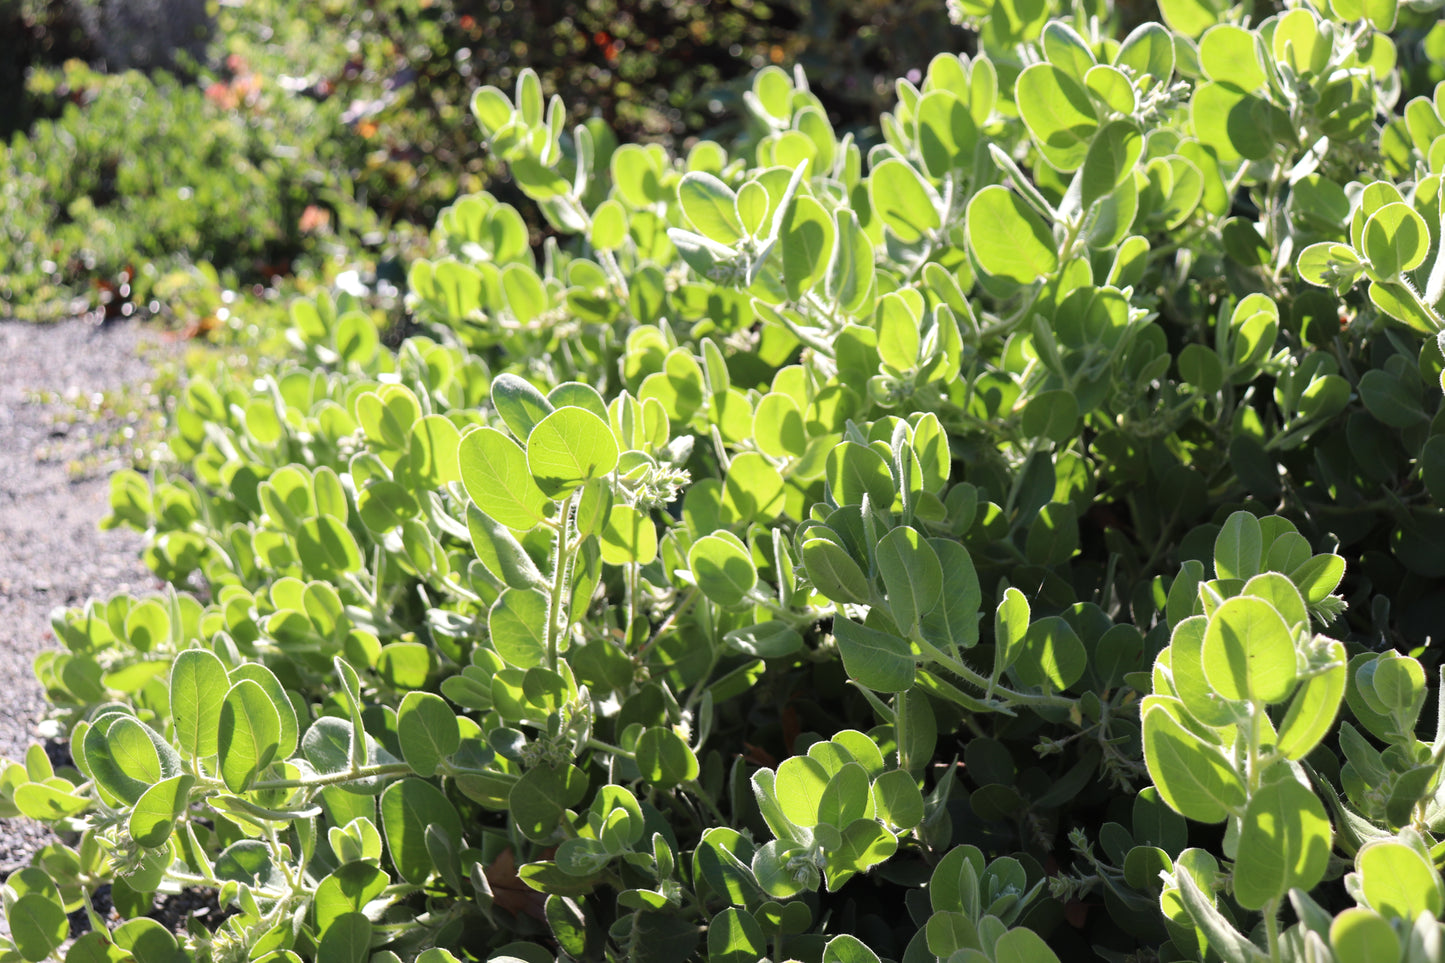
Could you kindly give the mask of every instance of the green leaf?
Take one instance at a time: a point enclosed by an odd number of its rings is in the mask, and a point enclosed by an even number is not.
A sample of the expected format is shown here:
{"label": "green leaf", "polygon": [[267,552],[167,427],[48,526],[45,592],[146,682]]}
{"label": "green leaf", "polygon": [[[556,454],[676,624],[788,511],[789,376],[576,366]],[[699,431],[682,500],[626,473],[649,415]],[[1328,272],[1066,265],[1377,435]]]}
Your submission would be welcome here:
{"label": "green leaf", "polygon": [[556,851],[556,862],[559,869],[570,876],[586,878],[595,877],[610,860],[611,856],[599,840],[583,837],[565,839]]}
{"label": "green leaf", "polygon": [[539,390],[526,380],[514,374],[504,373],[497,376],[491,384],[490,395],[494,407],[508,429],[520,441],[525,442],[534,426],[555,408]]}
{"label": "green leaf", "polygon": [[1332,836],[1324,805],[1314,793],[1288,776],[1259,788],[1250,798],[1244,812],[1234,869],[1234,897],[1245,909],[1258,909],[1296,887],[1310,891],[1323,878],[1328,865]]}
{"label": "green leaf", "polygon": [[1210,80],[1230,83],[1241,90],[1254,91],[1265,84],[1267,76],[1260,60],[1254,33],[1234,24],[1220,23],[1210,28],[1199,41],[1199,63]]}
{"label": "green leaf", "polygon": [[1098,119],[1088,94],[1080,83],[1057,66],[1046,63],[1037,63],[1028,67],[1018,76],[1015,94],[1019,112],[1045,161],[1057,170],[1067,172],[1076,170],[1083,162],[1098,126]]}
{"label": "green leaf", "polygon": [[406,694],[397,710],[397,736],[404,761],[419,775],[426,777],[434,774],[440,762],[459,749],[461,740],[457,716],[441,697],[429,692],[412,691]]}
{"label": "green leaf", "polygon": [[924,928],[924,939],[930,953],[939,958],[948,959],[959,953],[959,959],[969,959],[965,951],[975,951],[982,945],[977,927],[969,916],[959,912],[945,911],[932,913]]}
{"label": "green leaf", "polygon": [[148,787],[162,779],[162,763],[157,744],[147,727],[133,718],[123,716],[112,723],[106,734],[107,749],[111,758],[124,776],[137,785]]}
{"label": "green leaf", "polygon": [[824,276],[833,253],[835,230],[833,218],[819,202],[808,196],[798,196],[786,212],[782,221],[779,238],[783,262],[783,276],[789,298],[797,301]]}
{"label": "green leaf", "polygon": [[1363,252],[1370,262],[1370,268],[1378,281],[1391,281],[1404,272],[1413,270],[1423,262],[1430,248],[1430,232],[1424,220],[1413,207],[1405,203],[1388,203],[1376,210],[1366,221],[1363,234]]}
{"label": "green leaf", "polygon": [[943,578],[940,604],[921,618],[921,631],[931,642],[963,648],[969,648],[977,644],[979,637],[979,622],[982,594],[975,566],[967,549],[959,542],[943,539],[929,539],[928,544],[933,548],[941,567]]}
{"label": "green leaf", "polygon": [[389,852],[399,875],[408,882],[421,885],[436,870],[425,839],[428,826],[436,825],[453,842],[459,844],[463,837],[462,823],[455,808],[442,792],[429,782],[413,777],[408,777],[389,785],[380,797],[380,814]]}
{"label": "green leaf", "polygon": [[1166,28],[1157,23],[1147,22],[1134,28],[1121,43],[1114,59],[1116,65],[1127,68],[1136,76],[1149,76],[1158,81],[1168,81],[1174,72],[1176,56],[1175,39]]}
{"label": "green leaf", "polygon": [[1400,963],[1401,957],[1398,937],[1390,922],[1378,913],[1366,907],[1354,906],[1341,911],[1331,922],[1329,933],[1331,947],[1339,963]]}
{"label": "green leaf", "polygon": [[1113,192],[1125,179],[1130,177],[1143,151],[1143,138],[1133,121],[1112,121],[1099,130],[1090,144],[1080,174],[1082,207],[1087,210],[1098,200]]}
{"label": "green leaf", "polygon": [[643,778],[659,788],[670,788],[696,779],[699,773],[699,764],[692,750],[684,739],[671,729],[654,726],[643,731],[635,748],[635,759]]}
{"label": "green leaf", "polygon": [[1445,895],[1439,874],[1427,859],[1409,845],[1390,839],[1367,843],[1356,856],[1356,869],[1360,875],[1360,884],[1365,900],[1371,908],[1388,917],[1411,920],[1423,911],[1438,917],[1445,906]]}
{"label": "green leaf", "polygon": [[979,131],[967,105],[952,91],[934,90],[921,97],[914,111],[917,128],[917,140],[925,169],[931,177],[940,180],[953,171],[964,171],[972,169]]}
{"label": "green leaf", "polygon": [[370,901],[379,897],[391,880],[386,873],[370,862],[354,861],[344,864],[317,885],[314,901],[317,930],[324,938],[334,922],[349,913],[361,913]]}
{"label": "green leaf", "polygon": [[139,651],[147,652],[169,641],[171,633],[171,622],[164,606],[156,599],[152,598],[140,602],[132,607],[125,619],[125,636],[132,646]]}
{"label": "green leaf", "polygon": [[1240,159],[1261,160],[1269,156],[1276,146],[1272,126],[1278,109],[1265,100],[1235,86],[1233,82],[1211,82],[1196,87],[1191,103],[1191,117],[1196,134],[1205,145],[1216,152],[1221,163],[1230,163]]}
{"label": "green leaf", "polygon": [[607,475],[617,466],[619,454],[617,444],[606,422],[590,411],[580,408],[568,407],[556,409],[534,427],[527,440],[527,464],[539,488],[556,501],[593,479]]}
{"label": "green leaf", "polygon": [[849,762],[831,776],[818,802],[816,813],[816,822],[843,830],[855,819],[872,817],[874,809],[869,778],[865,769],[856,762]]}
{"label": "green leaf", "polygon": [[1087,666],[1088,656],[1083,644],[1072,626],[1061,617],[1051,616],[1031,622],[1018,648],[1018,654],[1013,664],[1013,670],[1024,685],[1062,692],[1079,680]]}
{"label": "green leaf", "polygon": [[513,263],[504,266],[501,271],[501,285],[507,306],[518,322],[524,325],[529,324],[545,312],[549,306],[548,293],[541,280],[529,264]]}
{"label": "green leaf", "polygon": [[872,819],[857,819],[843,830],[841,845],[829,852],[826,872],[828,892],[835,892],[856,874],[864,873],[893,856],[897,849],[897,838]]}
{"label": "green leaf", "polygon": [[576,805],[585,795],[588,785],[586,777],[577,769],[570,765],[559,767],[540,765],[527,770],[513,786],[508,797],[510,809],[517,828],[529,839],[540,843],[550,840],[569,807]]}
{"label": "green leaf", "polygon": [[343,521],[331,516],[323,516],[305,521],[295,532],[297,554],[308,573],[315,577],[328,580],[339,580],[343,574],[360,571],[362,560],[356,540]]}
{"label": "green leaf", "polygon": [[[474,503],[467,505],[467,527],[475,553],[486,569],[504,584],[512,588],[545,590],[550,586],[530,556],[508,527],[495,520]],[[538,489],[537,496],[543,497]]]}
{"label": "green leaf", "polygon": [[1422,306],[1418,298],[1411,294],[1410,289],[1401,283],[1388,283],[1372,282],[1367,289],[1371,302],[1388,316],[1420,334],[1433,335],[1439,331],[1441,322],[1438,315]]}
{"label": "green leaf", "polygon": [[244,792],[256,778],[275,759],[281,733],[280,713],[261,685],[251,679],[243,679],[231,686],[221,704],[218,748],[221,774],[228,789],[237,793]]}
{"label": "green leaf", "polygon": [[574,518],[577,539],[586,539],[594,535],[600,536],[610,516],[615,500],[615,494],[609,478],[593,479],[583,487],[577,499]]}
{"label": "green leaf", "polygon": [[1106,64],[1099,64],[1090,68],[1084,75],[1083,80],[1089,91],[1097,97],[1099,101],[1115,113],[1128,116],[1133,114],[1137,105],[1136,91],[1126,75],[1116,67]]}
{"label": "green leaf", "polygon": [[757,180],[750,180],[743,184],[737,193],[736,206],[743,227],[747,233],[756,237],[762,237],[772,202],[768,190]]}
{"label": "green leaf", "polygon": [[232,684],[247,679],[256,682],[266,694],[272,706],[276,709],[281,724],[277,739],[276,760],[287,759],[294,753],[298,742],[299,728],[294,706],[276,676],[266,666],[259,663],[243,663],[230,670],[229,678]]}
{"label": "green leaf", "polygon": [[607,199],[593,211],[593,220],[589,238],[591,245],[599,251],[612,251],[620,247],[627,237],[627,214],[625,209],[617,200]]}
{"label": "green leaf", "polygon": [[778,471],[767,458],[757,452],[743,452],[735,457],[728,469],[724,485],[723,509],[741,521],[771,524],[783,510],[785,503],[785,482]]}
{"label": "green leaf", "polygon": [[136,803],[129,820],[129,829],[132,837],[143,847],[156,848],[165,844],[169,839],[176,820],[189,803],[189,792],[196,779],[188,774],[180,774],[159,782],[146,791]]}
{"label": "green leaf", "polygon": [[1203,671],[1202,649],[1208,621],[1203,615],[1183,619],[1175,628],[1169,648],[1169,665],[1175,691],[1190,715],[1207,725],[1218,728],[1232,725],[1235,719],[1232,707],[1211,686]]}
{"label": "green leaf", "polygon": [[1399,0],[1363,0],[1362,4],[1365,14],[1375,29],[1383,33],[1387,33],[1395,28],[1398,14]]}
{"label": "green leaf", "polygon": [[52,896],[37,892],[30,892],[13,901],[6,900],[6,918],[15,947],[22,959],[34,963],[46,960],[61,946],[69,935],[69,921],[57,893]]}
{"label": "green leaf", "polygon": [[794,827],[809,828],[816,826],[819,821],[819,807],[829,783],[829,774],[818,761],[808,756],[793,756],[781,762],[776,773],[773,791],[782,814]]}
{"label": "green leaf", "polygon": [[548,596],[539,590],[508,588],[500,594],[488,613],[488,627],[493,648],[507,663],[525,669],[545,664],[548,656],[547,643],[547,624],[550,616]]}
{"label": "green leaf", "polygon": [[612,508],[600,537],[600,549],[603,562],[613,565],[636,564],[648,565],[656,559],[658,548],[657,531],[651,517],[630,506],[616,503]]}
{"label": "green leaf", "polygon": [[779,658],[801,650],[804,644],[802,636],[783,621],[770,621],[740,628],[726,633],[724,639],[732,649],[759,658]]}
{"label": "green leaf", "polygon": [[1280,702],[1288,696],[1296,682],[1296,662],[1294,645],[1289,628],[1281,616],[1269,603],[1253,597],[1241,596],[1228,599],[1210,616],[1202,647],[1202,659],[1205,676],[1220,695],[1230,700],[1257,700],[1267,703]]}
{"label": "green leaf", "polygon": [[870,590],[867,578],[862,570],[843,548],[829,539],[814,538],[805,542],[802,547],[802,561],[809,579],[820,594],[835,602],[844,603],[866,604],[870,598]]}
{"label": "green leaf", "polygon": [[892,505],[896,493],[892,475],[887,463],[880,454],[867,446],[846,440],[830,452],[827,459],[825,477],[835,499],[839,505],[860,505],[865,494],[875,507],[886,508]]}
{"label": "green leaf", "polygon": [[570,192],[571,186],[568,181],[555,171],[531,156],[522,156],[511,159],[510,168],[514,181],[528,197],[535,201],[543,201],[566,195]]}
{"label": "green leaf", "polygon": [[1021,654],[1030,619],[1030,607],[1026,597],[1016,587],[1006,589],[995,614],[994,628],[995,638],[995,659],[994,678],[998,678],[1014,664]]}
{"label": "green leaf", "polygon": [[[1309,615],[1303,598],[1292,581],[1277,571],[1265,571],[1246,582],[1241,594],[1258,598],[1267,602],[1277,611],[1292,631],[1308,628]],[[1296,536],[1302,544],[1302,551],[1308,553],[1308,544],[1302,537]],[[1287,535],[1276,540],[1276,544],[1291,541]]]}
{"label": "green leaf", "polygon": [[883,362],[900,371],[905,371],[917,367],[921,339],[919,320],[909,301],[894,292],[879,299],[878,322],[878,355]]}
{"label": "green leaf", "polygon": [[399,483],[382,479],[373,479],[359,492],[357,498],[358,512],[363,522],[373,533],[382,534],[403,525],[407,520],[416,516],[419,507],[406,488]]}
{"label": "green leaf", "polygon": [[877,564],[887,592],[889,609],[897,625],[907,633],[917,631],[920,619],[934,609],[941,600],[944,576],[937,554],[916,529],[904,526],[894,529],[880,539],[877,545]]}
{"label": "green leaf", "polygon": [[837,616],[834,621],[834,632],[846,671],[851,679],[865,688],[880,692],[904,692],[913,685],[915,677],[915,659],[907,643],[896,636],[863,626],[845,617]]}
{"label": "green leaf", "polygon": [[736,195],[726,184],[711,174],[693,171],[684,175],[678,186],[678,198],[682,211],[698,232],[713,241],[730,246],[743,237],[744,231],[736,209]]}
{"label": "green leaf", "polygon": [[868,178],[869,196],[873,211],[902,243],[909,244],[917,242],[941,225],[939,210],[940,200],[932,189],[912,166],[897,158],[889,158],[875,167]]}
{"label": "green leaf", "polygon": [[[112,796],[132,806],[150,786],[147,782],[129,775],[113,757],[108,737],[108,730],[124,723],[123,734],[131,724],[139,729],[140,724],[131,716],[119,715],[99,719],[86,730],[81,742],[82,752],[77,759],[81,769],[92,777],[99,787]],[[143,732],[138,732],[139,740],[131,739],[139,747],[141,739],[150,742]],[[152,745],[151,752],[156,752]]]}
{"label": "green leaf", "polygon": [[360,912],[349,912],[333,918],[317,946],[315,963],[367,963],[371,956],[372,923],[366,915]]}
{"label": "green leaf", "polygon": [[[1426,677],[1423,669],[1417,660],[1390,650],[1373,658],[1361,661],[1354,673],[1355,693],[1373,713],[1393,720],[1393,730],[1402,735],[1411,731],[1425,700],[1426,692]],[[1362,722],[1368,722],[1364,715],[1356,710]]]}
{"label": "green leaf", "polygon": [[1062,389],[1054,389],[1037,394],[1029,400],[1022,413],[1021,426],[1025,435],[1030,438],[1046,438],[1057,443],[1064,443],[1073,437],[1078,425],[1079,411],[1077,400],[1073,392]]}
{"label": "green leaf", "polygon": [[626,144],[614,151],[609,165],[616,192],[626,203],[635,208],[646,208],[663,200],[662,181],[664,158],[659,156],[661,151],[654,152],[636,144]]}
{"label": "green leaf", "polygon": [[1299,9],[1282,14],[1275,23],[1271,41],[1272,51],[1277,62],[1288,66],[1298,75],[1306,77],[1319,74],[1328,67],[1331,56],[1331,37],[1321,31],[1317,16],[1311,10]]}
{"label": "green leaf", "polygon": [[768,115],[777,120],[785,122],[790,120],[792,116],[793,86],[788,74],[779,67],[769,66],[760,71],[754,78],[752,90],[757,99],[757,103]]}
{"label": "green leaf", "polygon": [[757,584],[757,571],[750,554],[740,540],[728,533],[718,533],[705,536],[694,543],[688,555],[688,563],[698,587],[707,598],[717,604],[729,607],[741,604]]}
{"label": "green leaf", "polygon": [[1333,664],[1321,673],[1305,679],[1297,690],[1279,730],[1277,750],[1288,759],[1303,759],[1333,728],[1347,684],[1346,652],[1343,643],[1332,640],[1329,649]]}
{"label": "green leaf", "polygon": [[1234,879],[1234,897],[1246,909],[1261,910],[1269,901],[1279,899],[1295,886],[1308,892],[1323,879],[1332,846],[1332,830],[1322,803],[1310,789],[1286,775],[1277,781],[1261,786],[1251,796],[1242,817]]}
{"label": "green leaf", "polygon": [[1223,9],[1223,5],[1209,0],[1163,0],[1159,5],[1160,12],[1166,24],[1172,29],[1192,39],[1197,38],[1208,29],[1218,23]]}
{"label": "green leaf", "polygon": [[1313,557],[1288,574],[1309,605],[1317,605],[1330,595],[1339,585],[1345,573],[1345,563],[1342,557],[1332,554],[1320,554]]}
{"label": "green leaf", "polygon": [[880,958],[860,940],[850,935],[840,935],[830,938],[823,950],[822,963],[881,963]]}
{"label": "green leaf", "polygon": [[1218,870],[1217,862],[1211,854],[1199,849],[1184,850],[1176,861],[1175,888],[1165,888],[1164,897],[1167,913],[1170,902],[1183,909],[1184,920],[1171,914],[1175,920],[1187,927],[1191,922],[1199,934],[1200,956],[1207,950],[1217,952],[1226,963],[1264,963],[1268,958],[1253,945],[1214,904],[1213,879]]}
{"label": "green leaf", "polygon": [[512,121],[513,108],[505,93],[493,86],[488,85],[478,89],[473,93],[470,106],[473,114],[482,129],[484,137],[489,138]]}
{"label": "green leaf", "polygon": [[1053,237],[1041,218],[1009,189],[993,184],[974,194],[967,207],[966,233],[969,247],[982,270],[991,276],[1009,280],[1021,285],[1028,284],[1043,276],[1051,274],[1058,268],[1058,254]]}
{"label": "green leaf", "polygon": [[1039,565],[1053,566],[1065,563],[1077,552],[1079,546],[1077,510],[1071,502],[1051,502],[1042,506],[1029,526],[1025,544],[1025,554],[1030,561]]}
{"label": "green leaf", "polygon": [[[874,260],[875,254],[871,241],[860,226],[857,214],[845,207],[835,211],[835,241],[825,280],[825,294],[846,313],[854,314],[862,308],[874,286],[875,268]],[[763,425],[761,405],[759,406],[759,426]]]}
{"label": "green leaf", "polygon": [[708,960],[717,963],[753,963],[767,955],[769,948],[765,934],[753,916],[745,910],[730,907],[713,917],[708,926]]}
{"label": "green leaf", "polygon": [[91,807],[92,801],[86,797],[73,794],[43,783],[28,782],[15,786],[13,796],[14,804],[20,815],[40,821],[52,821],[78,815]]}
{"label": "green leaf", "polygon": [[193,757],[206,757],[217,753],[221,705],[230,685],[224,663],[210,651],[196,648],[184,650],[177,654],[172,664],[169,685],[171,712],[177,744],[182,751]]}
{"label": "green leaf", "polygon": [[1221,750],[1204,742],[1177,721],[1168,705],[1154,695],[1146,699],[1142,712],[1144,754],[1149,774],[1164,800],[1172,809],[1190,819],[1206,823],[1219,823],[1243,806],[1246,800],[1243,784],[1238,773]]}
{"label": "green leaf", "polygon": [[[136,917],[122,923],[110,933],[112,941],[111,954],[117,950],[126,952],[139,963],[171,963],[176,959],[178,946],[176,938],[160,923],[147,917]],[[66,957],[67,963],[72,963],[69,952]],[[102,953],[100,958],[105,959],[107,954]]]}
{"label": "green leaf", "polygon": [[1264,549],[1262,530],[1258,519],[1249,512],[1239,511],[1230,515],[1216,537],[1214,547],[1214,561],[1216,577],[1220,579],[1236,579],[1247,580],[1259,574]]}
{"label": "green leaf", "polygon": [[1392,428],[1403,430],[1428,421],[1429,417],[1423,409],[1418,383],[1414,384],[1404,383],[1396,376],[1382,369],[1372,369],[1362,374],[1358,386],[1360,398],[1371,415]]}
{"label": "green leaf", "polygon": [[993,955],[993,963],[1059,963],[1059,958],[1037,933],[1030,929],[1019,927],[1004,932],[994,944]]}
{"label": "green leaf", "polygon": [[548,392],[547,397],[548,402],[557,408],[568,407],[576,407],[588,410],[604,420],[609,418],[607,406],[599,391],[593,386],[579,382],[573,381],[559,384]]}
{"label": "green leaf", "polygon": [[878,817],[901,833],[913,829],[923,821],[925,810],[923,797],[913,776],[902,770],[895,769],[878,775],[872,786],[872,792]]}

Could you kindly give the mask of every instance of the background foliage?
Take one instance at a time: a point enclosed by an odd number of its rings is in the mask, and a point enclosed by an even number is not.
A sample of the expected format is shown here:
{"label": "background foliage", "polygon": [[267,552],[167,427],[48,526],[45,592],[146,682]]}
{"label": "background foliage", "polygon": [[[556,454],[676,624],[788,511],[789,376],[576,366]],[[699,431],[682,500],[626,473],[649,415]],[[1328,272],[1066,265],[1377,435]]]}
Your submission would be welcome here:
{"label": "background foliage", "polygon": [[600,115],[625,139],[679,143],[684,136],[719,124],[724,136],[748,73],[769,62],[803,62],[825,83],[835,120],[861,133],[873,129],[897,75],[922,68],[932,54],[964,42],[937,4],[894,5],[851,0],[813,4],[717,3],[529,4],[526,16],[503,0],[390,0],[360,4],[263,2],[219,5],[210,58],[181,66],[183,78],[90,72],[66,60],[100,60],[98,0],[7,0],[0,4],[0,82],[18,94],[0,105],[0,181],[12,186],[0,196],[0,227],[8,243],[0,257],[0,302],[16,317],[67,317],[81,295],[94,306],[123,283],[140,307],[166,307],[151,295],[159,279],[203,261],[234,286],[327,274],[329,261],[388,262],[458,194],[487,186],[498,171],[479,150],[466,107],[472,92],[485,82],[508,83],[522,66],[537,68],[548,92],[561,92],[577,120]]}

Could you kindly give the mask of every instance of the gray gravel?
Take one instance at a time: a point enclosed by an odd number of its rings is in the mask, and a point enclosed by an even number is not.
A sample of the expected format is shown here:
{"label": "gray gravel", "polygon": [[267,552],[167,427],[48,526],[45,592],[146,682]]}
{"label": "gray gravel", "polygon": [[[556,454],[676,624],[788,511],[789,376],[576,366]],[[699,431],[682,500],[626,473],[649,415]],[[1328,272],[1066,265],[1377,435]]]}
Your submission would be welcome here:
{"label": "gray gravel", "polygon": [[[51,610],[122,592],[145,592],[160,587],[140,561],[142,536],[127,529],[101,533],[97,523],[107,513],[108,475],[124,464],[121,453],[111,446],[120,427],[96,394],[143,386],[153,371],[144,354],[169,349],[134,322],[99,327],[84,320],[51,325],[0,322],[0,756],[18,761],[37,738],[46,707],[32,669],[33,656],[56,643],[48,621]],[[0,879],[26,860],[49,839],[46,829],[26,820],[0,820]]]}

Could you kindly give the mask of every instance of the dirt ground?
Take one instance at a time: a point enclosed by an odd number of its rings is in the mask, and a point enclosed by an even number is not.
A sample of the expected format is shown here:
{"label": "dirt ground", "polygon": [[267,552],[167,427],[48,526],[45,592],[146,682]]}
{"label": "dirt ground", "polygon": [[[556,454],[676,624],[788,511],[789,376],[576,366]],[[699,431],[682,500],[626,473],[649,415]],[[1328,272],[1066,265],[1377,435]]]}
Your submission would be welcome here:
{"label": "dirt ground", "polygon": [[[52,610],[119,593],[150,591],[160,586],[140,562],[142,536],[130,531],[101,532],[97,524],[107,512],[108,476],[120,467],[129,409],[144,404],[152,369],[146,358],[169,348],[135,322],[104,326],[80,320],[51,325],[0,322],[0,757],[20,761],[30,743],[42,740],[45,703],[31,664],[37,652],[57,644],[49,625]],[[44,828],[27,820],[0,820],[0,879],[23,864],[50,838]]]}

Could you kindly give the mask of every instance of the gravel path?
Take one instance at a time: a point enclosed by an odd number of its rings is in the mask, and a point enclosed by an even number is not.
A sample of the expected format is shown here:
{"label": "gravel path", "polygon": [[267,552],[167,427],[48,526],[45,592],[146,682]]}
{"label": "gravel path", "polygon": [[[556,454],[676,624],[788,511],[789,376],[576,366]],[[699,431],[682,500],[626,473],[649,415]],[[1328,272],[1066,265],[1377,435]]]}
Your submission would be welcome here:
{"label": "gravel path", "polygon": [[[159,586],[140,561],[141,535],[127,530],[101,532],[96,525],[107,512],[108,475],[124,463],[113,446],[125,424],[111,410],[134,400],[152,372],[140,347],[166,348],[134,322],[100,327],[82,320],[50,325],[0,322],[0,756],[18,761],[36,738],[46,706],[31,667],[35,654],[56,643],[48,623],[50,610],[117,593],[149,591]],[[0,821],[0,879],[23,863],[49,838],[41,825],[18,819]]]}

